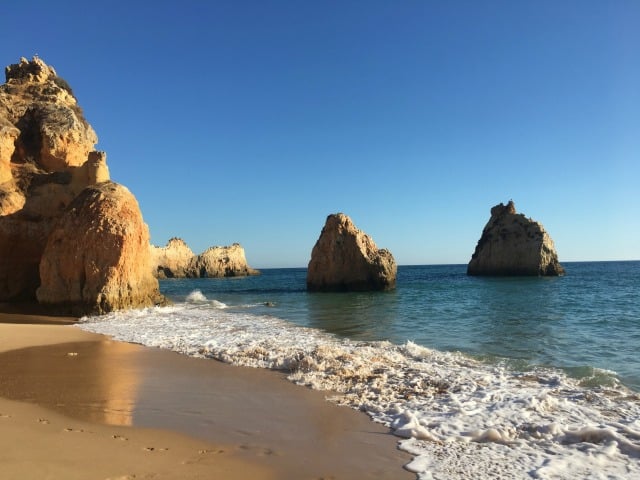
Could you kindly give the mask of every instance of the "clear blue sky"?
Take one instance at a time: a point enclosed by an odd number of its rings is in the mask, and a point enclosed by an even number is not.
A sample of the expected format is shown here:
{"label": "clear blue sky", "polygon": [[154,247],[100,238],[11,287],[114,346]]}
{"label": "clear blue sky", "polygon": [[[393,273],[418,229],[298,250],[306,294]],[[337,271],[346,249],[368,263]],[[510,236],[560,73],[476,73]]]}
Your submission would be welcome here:
{"label": "clear blue sky", "polygon": [[640,258],[640,1],[592,1],[263,1],[23,1],[4,4],[0,18],[0,51],[5,66],[36,53],[69,82],[99,138],[98,149],[106,151],[112,179],[127,186],[138,198],[154,244],[164,245],[171,236],[183,237],[197,254],[209,246],[241,242],[253,267],[305,266],[328,213],[345,212],[382,247],[390,249],[399,264],[468,263],[493,205],[513,199],[519,211],[541,222],[553,238],[561,261]]}

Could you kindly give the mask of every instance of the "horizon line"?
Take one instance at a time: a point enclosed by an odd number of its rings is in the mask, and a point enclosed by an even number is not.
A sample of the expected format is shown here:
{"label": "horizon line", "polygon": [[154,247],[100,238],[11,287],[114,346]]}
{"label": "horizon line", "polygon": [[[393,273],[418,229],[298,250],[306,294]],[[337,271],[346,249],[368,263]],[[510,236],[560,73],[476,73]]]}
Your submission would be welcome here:
{"label": "horizon line", "polygon": [[[580,263],[603,263],[626,262],[640,262],[640,258],[638,259],[625,259],[603,260],[573,260],[560,262],[561,264]],[[468,262],[464,263],[446,263],[409,264],[398,264],[397,267],[440,266],[461,266],[468,265]],[[251,267],[259,270],[276,269],[305,269],[309,267],[305,266],[287,266],[285,267],[271,266],[269,267]]]}

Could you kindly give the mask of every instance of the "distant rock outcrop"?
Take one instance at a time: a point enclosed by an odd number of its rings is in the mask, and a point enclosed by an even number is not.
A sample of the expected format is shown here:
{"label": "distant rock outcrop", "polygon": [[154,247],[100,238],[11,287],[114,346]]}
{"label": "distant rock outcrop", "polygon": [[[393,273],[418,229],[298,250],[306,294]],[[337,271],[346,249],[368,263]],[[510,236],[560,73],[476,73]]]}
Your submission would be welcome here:
{"label": "distant rock outcrop", "polygon": [[467,269],[468,275],[537,276],[555,276],[564,274],[564,269],[559,263],[554,244],[551,238],[541,224],[521,214],[517,214],[514,203],[510,201],[505,207],[502,203],[491,208],[491,218],[484,228],[480,239]]}
{"label": "distant rock outcrop", "polygon": [[256,275],[260,273],[258,270],[253,269],[247,265],[244,249],[240,244],[235,243],[230,246],[219,246],[211,247],[196,257],[192,259],[187,270],[187,277],[227,277]]}
{"label": "distant rock outcrop", "polygon": [[[6,67],[6,83],[0,86],[0,301],[36,301],[36,290],[40,285],[41,261],[44,250],[52,248],[51,233],[70,206],[86,187],[107,182],[109,177],[105,153],[93,150],[98,137],[86,120],[67,82],[58,76],[54,69],[35,56],[31,61],[22,58],[19,63]],[[127,293],[128,299],[152,297],[157,291],[157,279],[154,284],[135,278],[137,270],[118,271],[110,269],[108,274],[117,276],[126,284],[149,290]],[[123,254],[120,243],[110,243],[115,237],[97,230],[92,237],[97,244],[103,243],[101,254],[112,256]],[[44,284],[42,294],[48,303],[67,303],[77,296],[55,298],[52,292],[62,291]],[[77,250],[67,253],[73,256],[85,256],[90,249],[97,254],[96,246],[80,242],[72,237],[66,240],[77,246]],[[57,260],[68,276],[90,274],[70,271],[72,265],[80,268],[72,257]],[[111,297],[103,306],[107,307],[120,305],[135,306],[130,300],[117,301]],[[82,219],[86,225],[101,225],[101,218]],[[102,215],[102,208],[82,210],[89,215]],[[60,242],[63,237],[77,233],[78,229],[72,229],[57,237]],[[83,297],[81,309],[87,308],[87,298]],[[106,264],[100,259],[96,258],[96,265]],[[130,228],[125,224],[121,224],[122,228]],[[62,266],[68,260],[69,266]],[[97,305],[99,311],[105,309]]]}
{"label": "distant rock outcrop", "polygon": [[307,289],[311,291],[353,291],[384,290],[393,289],[396,283],[397,265],[391,253],[385,249],[378,249],[374,241],[365,233],[357,229],[349,217],[341,213],[328,215],[319,238],[313,248],[307,274]]}
{"label": "distant rock outcrop", "polygon": [[161,247],[151,246],[152,266],[154,275],[160,278],[181,278],[186,276],[186,271],[195,254],[181,238],[174,237],[170,239],[165,247]]}
{"label": "distant rock outcrop", "polygon": [[236,243],[230,246],[221,246],[211,247],[199,255],[195,255],[183,240],[178,238],[171,238],[166,247],[151,246],[153,262],[153,272],[160,278],[176,278],[187,277],[191,278],[206,277],[212,278],[219,277],[229,277],[259,275],[259,271],[248,266],[244,249],[240,244]]}
{"label": "distant rock outcrop", "polygon": [[66,210],[50,234],[40,264],[41,285],[37,291],[37,299],[42,304],[50,305],[62,310],[68,309],[77,314],[99,314],[121,309],[155,305],[164,301],[158,290],[158,281],[151,275],[148,227],[143,221],[136,198],[125,187],[112,182],[104,182],[85,188]]}

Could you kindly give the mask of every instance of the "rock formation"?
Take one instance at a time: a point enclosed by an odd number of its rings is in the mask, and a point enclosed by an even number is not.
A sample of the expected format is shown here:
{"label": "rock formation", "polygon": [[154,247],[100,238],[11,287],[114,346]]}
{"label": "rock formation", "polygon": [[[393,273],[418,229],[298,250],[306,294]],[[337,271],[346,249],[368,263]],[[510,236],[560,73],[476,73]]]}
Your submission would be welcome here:
{"label": "rock formation", "polygon": [[[37,57],[28,62],[25,58],[5,69],[6,83],[0,86],[0,302],[23,300],[34,301],[40,281],[40,265],[45,246],[51,250],[50,234],[67,209],[86,187],[109,181],[105,152],[94,151],[97,135],[85,119],[67,82],[57,76],[56,71]],[[132,294],[131,298],[152,297],[157,291],[157,283],[140,282],[130,275],[138,275],[135,270],[118,272],[110,271],[126,285],[138,285],[151,290]],[[99,232],[95,232],[94,240],[113,250],[109,255],[116,255],[120,246],[109,233],[101,242]],[[52,295],[51,285],[43,285],[42,296],[49,303],[67,303],[71,297],[60,297],[58,302]],[[96,247],[70,239],[80,249],[72,254],[85,255],[84,250]],[[143,251],[134,255],[143,263],[148,252],[148,244]],[[103,303],[106,307],[118,305],[123,302],[112,299]],[[93,218],[86,223],[100,224],[101,219]],[[101,214],[102,210],[98,208],[87,212]],[[133,224],[132,232],[139,227]],[[106,198],[112,194],[103,192]],[[70,264],[78,265],[69,258]],[[71,275],[69,267],[64,270]],[[131,228],[122,223],[122,228]],[[98,265],[104,264],[96,259]]]}
{"label": "rock formation", "polygon": [[227,277],[256,275],[260,272],[251,268],[247,264],[243,247],[239,243],[235,243],[230,246],[219,246],[211,247],[199,255],[193,258],[187,269],[186,277]]}
{"label": "rock formation", "polygon": [[505,207],[502,203],[491,208],[491,217],[483,231],[467,269],[468,275],[502,275],[555,276],[564,274],[564,269],[559,263],[554,244],[551,238],[541,224],[521,214],[517,214],[514,203],[510,201]]}
{"label": "rock formation", "polygon": [[158,290],[158,283],[151,273],[151,256],[149,250],[149,230],[143,220],[136,198],[124,187],[112,182],[103,182],[84,189],[65,211],[50,234],[40,264],[41,285],[37,291],[37,299],[42,304],[65,307],[69,306],[74,313],[105,313],[113,310],[154,305],[163,302]]}
{"label": "rock formation", "polygon": [[261,272],[248,266],[243,248],[238,242],[230,246],[221,246],[211,247],[199,255],[195,255],[183,240],[178,238],[171,238],[166,247],[151,246],[154,269],[154,273],[160,278],[175,278],[188,277],[192,278],[205,277],[228,277],[257,275]]}
{"label": "rock formation", "polygon": [[318,240],[313,248],[307,274],[307,289],[311,291],[354,291],[383,290],[394,289],[396,281],[397,266],[391,253],[385,249],[378,249],[374,241],[365,233],[357,229],[349,217],[341,213],[329,215]]}
{"label": "rock formation", "polygon": [[170,239],[165,247],[158,247],[151,245],[151,253],[153,274],[160,278],[182,278],[186,276],[186,271],[195,254],[182,239],[174,237]]}

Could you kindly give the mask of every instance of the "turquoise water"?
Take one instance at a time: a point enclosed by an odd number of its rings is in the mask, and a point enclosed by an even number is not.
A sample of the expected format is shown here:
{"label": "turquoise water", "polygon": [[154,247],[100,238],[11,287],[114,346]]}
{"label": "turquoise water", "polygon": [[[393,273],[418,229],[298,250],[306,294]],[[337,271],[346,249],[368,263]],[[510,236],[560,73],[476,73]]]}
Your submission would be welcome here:
{"label": "turquoise water", "polygon": [[543,366],[561,369],[572,377],[581,379],[586,386],[608,385],[618,381],[635,390],[640,390],[640,262],[587,262],[565,263],[566,276],[550,278],[516,278],[470,277],[466,275],[466,265],[399,266],[396,290],[391,292],[361,293],[307,293],[305,289],[306,269],[266,269],[257,277],[219,279],[181,279],[161,280],[161,291],[175,301],[181,302],[196,289],[208,298],[224,303],[228,312],[246,312],[249,305],[252,314],[273,316],[303,326],[315,328],[354,340],[387,340],[395,344],[403,344],[408,340],[422,346],[443,351],[459,351],[489,362],[497,362],[521,371]]}

